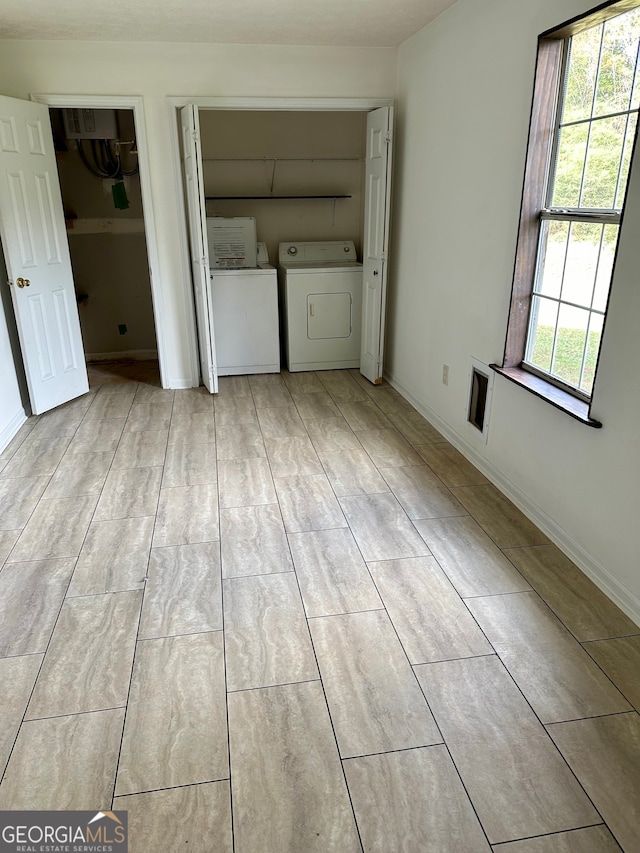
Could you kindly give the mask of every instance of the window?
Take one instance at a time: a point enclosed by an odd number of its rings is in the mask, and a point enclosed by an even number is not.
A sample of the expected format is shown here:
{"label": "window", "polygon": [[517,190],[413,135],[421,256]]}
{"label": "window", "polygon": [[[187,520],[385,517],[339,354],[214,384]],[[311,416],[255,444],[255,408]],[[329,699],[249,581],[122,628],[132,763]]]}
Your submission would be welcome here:
{"label": "window", "polygon": [[587,422],[602,334],[638,118],[640,99],[640,2],[622,0],[540,38],[537,69],[509,327],[502,372]]}

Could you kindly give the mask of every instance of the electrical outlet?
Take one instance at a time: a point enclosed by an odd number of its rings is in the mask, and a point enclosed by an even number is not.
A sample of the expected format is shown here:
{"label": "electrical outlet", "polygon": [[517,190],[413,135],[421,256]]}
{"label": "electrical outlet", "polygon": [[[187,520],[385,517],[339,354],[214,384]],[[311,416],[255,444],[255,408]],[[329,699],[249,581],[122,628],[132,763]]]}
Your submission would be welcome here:
{"label": "electrical outlet", "polygon": [[118,325],[118,330],[120,335],[125,335],[127,332],[127,328],[126,324],[122,324]]}
{"label": "electrical outlet", "polygon": [[442,377],[442,382],[444,385],[448,385],[449,375],[449,367],[447,364],[443,364]]}

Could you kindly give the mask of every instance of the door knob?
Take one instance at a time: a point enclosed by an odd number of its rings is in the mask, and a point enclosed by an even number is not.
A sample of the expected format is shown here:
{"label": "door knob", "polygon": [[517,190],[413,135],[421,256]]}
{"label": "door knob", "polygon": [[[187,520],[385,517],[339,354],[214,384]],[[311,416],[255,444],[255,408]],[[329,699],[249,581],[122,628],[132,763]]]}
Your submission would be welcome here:
{"label": "door knob", "polygon": [[20,277],[16,279],[16,283],[19,288],[27,287],[30,286],[30,281],[31,280]]}
{"label": "door knob", "polygon": [[373,273],[374,276],[377,276],[379,274],[378,271],[379,270],[374,270]]}

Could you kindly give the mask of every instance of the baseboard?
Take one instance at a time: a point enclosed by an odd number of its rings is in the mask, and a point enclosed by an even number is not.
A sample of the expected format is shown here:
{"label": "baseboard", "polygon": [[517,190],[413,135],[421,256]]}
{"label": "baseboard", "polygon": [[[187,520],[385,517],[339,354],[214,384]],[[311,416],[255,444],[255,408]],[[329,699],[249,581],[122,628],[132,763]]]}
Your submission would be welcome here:
{"label": "baseboard", "polygon": [[498,469],[477,452],[475,448],[456,432],[426,404],[419,400],[394,375],[385,373],[385,379],[409,401],[453,445],[507,497],[570,559],[613,601],[635,622],[640,626],[640,599],[614,577],[609,570],[583,548],[577,540],[561,527]]}
{"label": "baseboard", "polygon": [[24,409],[20,409],[13,417],[0,433],[0,453],[4,452],[4,451],[21,427],[27,420],[27,416]]}
{"label": "baseboard", "polygon": [[106,353],[85,353],[85,362],[115,361],[124,360],[142,361],[153,360],[158,358],[157,350],[153,349],[132,350]]}

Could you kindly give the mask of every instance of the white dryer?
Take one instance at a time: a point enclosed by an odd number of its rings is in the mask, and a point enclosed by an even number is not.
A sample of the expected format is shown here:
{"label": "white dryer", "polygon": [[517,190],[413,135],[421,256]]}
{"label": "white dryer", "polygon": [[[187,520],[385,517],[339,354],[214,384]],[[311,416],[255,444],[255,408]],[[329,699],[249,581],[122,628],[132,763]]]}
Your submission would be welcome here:
{"label": "white dryer", "polygon": [[362,294],[362,264],[358,261],[353,241],[323,241],[319,242],[284,242],[279,244],[279,282],[285,355],[289,372],[360,367],[360,353]]}

